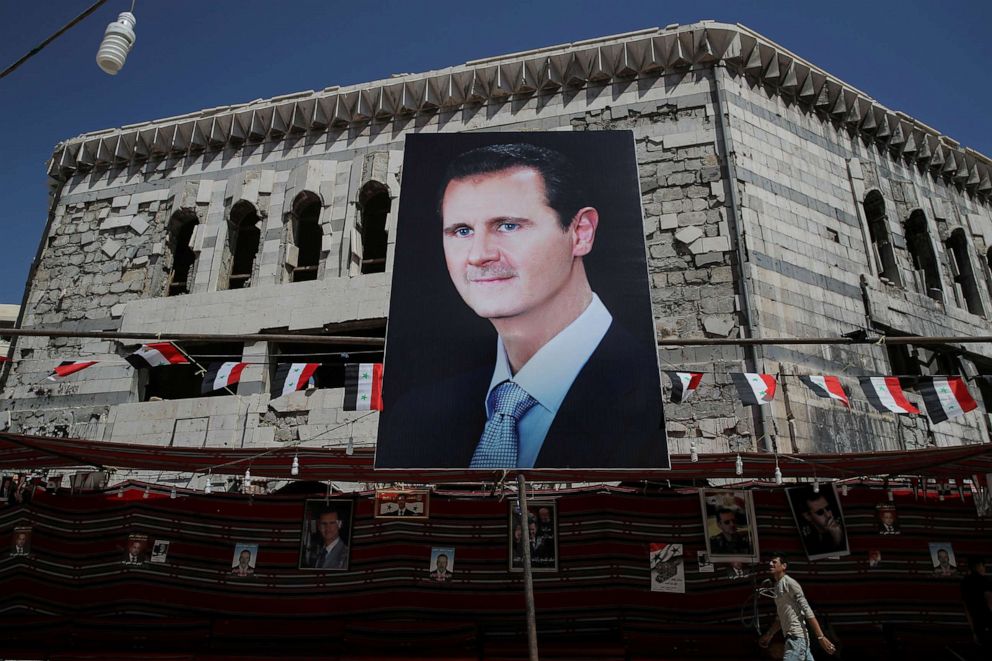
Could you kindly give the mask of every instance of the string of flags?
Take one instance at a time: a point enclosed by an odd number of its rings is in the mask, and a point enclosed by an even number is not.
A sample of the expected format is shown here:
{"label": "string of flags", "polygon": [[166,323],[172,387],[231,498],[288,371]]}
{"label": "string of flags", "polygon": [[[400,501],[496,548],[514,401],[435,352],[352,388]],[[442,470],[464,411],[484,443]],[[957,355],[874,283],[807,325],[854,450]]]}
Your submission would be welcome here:
{"label": "string of flags", "polygon": [[[344,410],[359,411],[382,410],[382,363],[345,364],[345,399]],[[191,364],[189,357],[171,342],[145,344],[123,359],[138,370],[165,366]],[[277,397],[315,386],[315,374],[321,363],[301,363],[279,363],[276,370],[272,395]],[[203,395],[237,385],[248,362],[227,361],[210,363],[204,374],[200,390]],[[99,363],[101,361],[63,361],[53,369],[47,378],[53,382]]]}
{"label": "string of flags", "polygon": [[[954,376],[915,377],[917,388],[921,395],[930,420],[935,424],[964,414],[977,408],[978,404],[971,395],[962,377]],[[868,402],[876,411],[900,414],[917,415],[922,412],[908,400],[898,377],[892,376],[876,377],[859,377],[859,384]],[[758,373],[729,373],[740,400],[746,405],[763,405],[772,402],[778,389],[775,375]],[[817,397],[832,399],[850,409],[850,400],[838,376],[822,375],[799,376],[800,381]],[[683,403],[690,398],[702,382],[703,372],[690,372],[665,371],[671,383],[670,402]]]}

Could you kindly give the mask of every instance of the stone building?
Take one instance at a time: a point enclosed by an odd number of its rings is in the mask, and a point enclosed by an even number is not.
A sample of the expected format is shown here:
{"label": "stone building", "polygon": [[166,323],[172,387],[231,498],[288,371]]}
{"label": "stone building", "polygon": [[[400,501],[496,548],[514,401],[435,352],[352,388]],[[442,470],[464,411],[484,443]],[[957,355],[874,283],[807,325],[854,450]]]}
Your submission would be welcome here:
{"label": "stone building", "polygon": [[[27,328],[233,334],[268,332],[384,336],[404,138],[410,132],[631,130],[636,140],[654,314],[660,338],[841,336],[851,334],[987,336],[992,316],[992,160],[854,88],[744,26],[703,21],[498,56],[431,72],[217,108],[84,135],[57,145],[49,170],[55,192],[40,259],[31,269],[23,326]],[[279,356],[341,363],[344,358],[317,353],[351,351],[369,361],[382,355],[361,346],[338,348],[271,343],[186,346],[195,356],[233,356],[250,362],[235,395],[200,396],[195,371],[172,367],[168,376],[135,371],[121,359],[132,348],[109,340],[18,338],[0,404],[11,413],[11,432],[162,445],[222,447],[263,446],[298,440],[321,446],[374,443],[376,419],[342,411],[343,385],[331,368],[318,377],[317,390],[270,399],[271,362]],[[979,411],[941,424],[871,411],[856,385],[862,375],[992,374],[992,344],[944,346],[828,345],[733,346],[659,349],[662,368],[706,370],[703,386],[690,404],[667,407],[673,452],[686,452],[692,440],[703,451],[760,450],[837,452],[987,442],[992,391],[982,385]],[[749,410],[738,402],[729,378],[730,370],[781,373],[785,387],[772,405]],[[840,374],[851,396],[852,410],[812,396],[794,376],[802,374]],[[83,357],[103,361],[75,378],[46,382],[54,363]]]}

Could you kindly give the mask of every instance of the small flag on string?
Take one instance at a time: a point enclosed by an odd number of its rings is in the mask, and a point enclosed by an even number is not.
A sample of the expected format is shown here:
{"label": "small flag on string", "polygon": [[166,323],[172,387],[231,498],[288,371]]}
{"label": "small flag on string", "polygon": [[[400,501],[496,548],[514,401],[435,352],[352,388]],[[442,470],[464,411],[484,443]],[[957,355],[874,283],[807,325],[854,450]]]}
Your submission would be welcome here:
{"label": "small flag on string", "polygon": [[704,374],[689,372],[665,371],[671,381],[672,387],[670,397],[670,401],[674,403],[682,403],[689,399],[698,387]]}
{"label": "small flag on string", "polygon": [[862,389],[873,408],[879,411],[888,411],[900,414],[917,414],[921,412],[907,400],[897,377],[861,377],[860,384]]}
{"label": "small flag on string", "polygon": [[163,342],[143,345],[135,352],[125,357],[125,360],[137,369],[143,369],[174,364],[188,364],[189,360],[172,342]]}
{"label": "small flag on string", "polygon": [[308,383],[320,364],[316,363],[283,363],[278,365],[273,386],[273,396],[278,397],[306,388]]}
{"label": "small flag on string", "polygon": [[201,393],[206,394],[210,392],[232,386],[238,383],[242,372],[248,363],[240,362],[223,362],[221,363],[212,363],[209,367],[204,377],[201,387]]}
{"label": "small flag on string", "polygon": [[48,380],[55,381],[58,379],[80,371],[89,367],[97,363],[99,361],[63,361],[53,369],[52,373],[48,376]]}
{"label": "small flag on string", "polygon": [[731,378],[744,405],[762,405],[773,401],[776,390],[777,383],[773,375],[756,373],[731,373]]}
{"label": "small flag on string", "polygon": [[812,376],[800,376],[800,380],[815,394],[821,398],[830,398],[839,401],[846,407],[850,407],[849,400],[838,377],[826,375],[818,376],[810,375]]}
{"label": "small flag on string", "polygon": [[970,394],[962,378],[958,377],[921,377],[918,381],[918,386],[931,421],[936,424],[945,421],[950,418],[962,415],[977,408],[977,404]]}
{"label": "small flag on string", "polygon": [[373,363],[369,364],[345,364],[345,387],[344,410],[349,411],[382,410],[382,381],[383,363]]}

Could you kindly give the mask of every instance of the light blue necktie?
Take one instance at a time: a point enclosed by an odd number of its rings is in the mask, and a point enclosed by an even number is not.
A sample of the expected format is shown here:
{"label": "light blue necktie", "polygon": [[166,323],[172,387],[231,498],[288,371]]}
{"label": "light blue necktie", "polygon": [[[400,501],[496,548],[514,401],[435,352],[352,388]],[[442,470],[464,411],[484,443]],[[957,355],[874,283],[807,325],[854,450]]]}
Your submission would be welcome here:
{"label": "light blue necktie", "polygon": [[504,381],[493,390],[490,396],[489,403],[493,413],[487,422],[470,464],[470,468],[515,468],[517,465],[519,438],[517,426],[521,417],[538,402],[513,381]]}

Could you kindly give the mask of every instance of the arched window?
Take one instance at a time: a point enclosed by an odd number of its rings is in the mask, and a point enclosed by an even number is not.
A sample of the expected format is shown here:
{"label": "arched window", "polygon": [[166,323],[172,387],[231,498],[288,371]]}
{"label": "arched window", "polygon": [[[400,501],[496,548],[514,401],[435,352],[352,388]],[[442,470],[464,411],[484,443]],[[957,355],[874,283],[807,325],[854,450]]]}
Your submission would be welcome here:
{"label": "arched window", "polygon": [[261,233],[259,225],[260,218],[254,206],[248,202],[243,200],[234,204],[231,209],[228,225],[228,250],[230,262],[229,275],[226,289],[238,289],[250,286],[250,280],[253,272],[254,264],[260,243]]}
{"label": "arched window", "polygon": [[877,269],[881,276],[897,285],[901,284],[892,243],[888,227],[888,222],[885,210],[885,202],[879,191],[873,189],[865,198],[864,207]]}
{"label": "arched window", "polygon": [[318,273],[322,240],[323,236],[319,223],[319,218],[322,205],[319,196],[309,191],[302,191],[294,200],[289,220],[289,242],[296,250],[292,260],[287,258],[287,267],[292,282],[298,282],[316,280]]}
{"label": "arched window", "polygon": [[921,210],[915,210],[904,224],[907,246],[910,253],[916,281],[917,290],[935,300],[943,301],[943,294],[936,257],[929,232],[926,218]]}
{"label": "arched window", "polygon": [[362,188],[359,194],[358,204],[360,212],[360,229],[362,245],[361,266],[361,274],[385,272],[387,245],[386,223],[391,204],[388,186],[376,181],[369,181]]}
{"label": "arched window", "polygon": [[190,245],[193,233],[199,222],[198,218],[193,210],[181,209],[171,216],[168,227],[168,250],[172,257],[166,292],[166,296],[175,296],[189,293],[192,288],[193,269],[196,259],[196,254]]}
{"label": "arched window", "polygon": [[983,308],[977,280],[970,257],[967,238],[963,229],[959,228],[952,232],[946,243],[952,268],[952,274],[958,296],[958,300],[963,302],[964,306],[971,314],[983,315]]}

